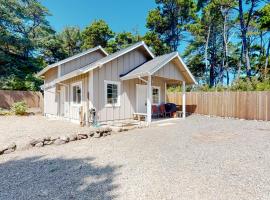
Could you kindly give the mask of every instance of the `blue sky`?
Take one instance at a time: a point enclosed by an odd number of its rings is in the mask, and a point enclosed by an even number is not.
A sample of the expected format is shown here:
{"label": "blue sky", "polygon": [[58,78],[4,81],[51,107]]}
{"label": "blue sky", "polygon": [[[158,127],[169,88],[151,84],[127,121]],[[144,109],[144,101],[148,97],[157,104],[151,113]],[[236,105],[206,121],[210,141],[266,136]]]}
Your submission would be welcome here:
{"label": "blue sky", "polygon": [[104,19],[110,26],[114,32],[127,31],[131,31],[136,28],[140,34],[144,34],[146,31],[145,24],[148,11],[156,7],[154,0],[138,0],[134,1],[124,0],[41,0],[42,4],[49,9],[52,16],[48,18],[51,24],[57,31],[61,31],[65,26],[78,26],[82,28],[89,24],[96,19]]}
{"label": "blue sky", "polygon": [[[134,1],[126,0],[41,0],[42,4],[49,9],[52,16],[48,18],[53,28],[57,31],[61,31],[66,26],[77,26],[83,28],[88,25],[96,19],[102,19],[106,21],[114,32],[129,31],[134,32],[136,29],[142,36],[147,30],[145,26],[147,15],[150,10],[156,8],[155,0],[138,0]],[[182,42],[178,49],[181,54],[187,45],[186,42]]]}

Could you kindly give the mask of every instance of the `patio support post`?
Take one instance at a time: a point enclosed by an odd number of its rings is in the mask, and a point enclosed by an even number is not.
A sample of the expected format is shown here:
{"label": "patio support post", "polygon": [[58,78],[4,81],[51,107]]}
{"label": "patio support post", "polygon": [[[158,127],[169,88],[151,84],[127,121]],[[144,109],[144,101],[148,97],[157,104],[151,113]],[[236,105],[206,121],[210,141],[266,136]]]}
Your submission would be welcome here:
{"label": "patio support post", "polygon": [[186,116],[186,87],[185,89],[186,85],[185,87],[185,81],[183,81],[182,84],[182,108],[183,116],[184,120]]}
{"label": "patio support post", "polygon": [[151,106],[152,108],[151,104],[152,100],[152,92],[151,79],[151,75],[148,76],[147,87],[147,122],[150,123],[151,123],[151,115],[152,111]]}

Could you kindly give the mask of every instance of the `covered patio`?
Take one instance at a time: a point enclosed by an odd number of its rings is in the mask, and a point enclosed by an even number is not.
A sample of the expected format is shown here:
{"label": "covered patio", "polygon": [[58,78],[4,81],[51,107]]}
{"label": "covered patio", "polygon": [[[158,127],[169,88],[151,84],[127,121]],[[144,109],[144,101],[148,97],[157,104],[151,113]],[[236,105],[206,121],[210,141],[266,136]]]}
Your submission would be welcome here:
{"label": "covered patio", "polygon": [[[182,60],[177,52],[173,52],[162,56],[156,57],[152,60],[146,63],[141,65],[127,73],[120,76],[122,81],[134,79],[139,79],[143,84],[139,85],[138,83],[136,86],[136,110],[135,114],[145,116],[147,123],[152,123],[152,114],[153,112],[152,105],[155,105],[163,103],[167,103],[166,100],[167,86],[171,84],[177,84],[181,85],[182,91],[182,117],[185,118],[186,116],[186,107],[185,103],[186,97],[185,93],[186,91],[186,85],[198,84],[185,64]],[[162,91],[155,84],[157,81],[164,85],[164,90]],[[160,101],[161,93],[164,97],[163,102]],[[157,102],[156,99],[160,99]],[[145,109],[143,108],[145,104]]]}

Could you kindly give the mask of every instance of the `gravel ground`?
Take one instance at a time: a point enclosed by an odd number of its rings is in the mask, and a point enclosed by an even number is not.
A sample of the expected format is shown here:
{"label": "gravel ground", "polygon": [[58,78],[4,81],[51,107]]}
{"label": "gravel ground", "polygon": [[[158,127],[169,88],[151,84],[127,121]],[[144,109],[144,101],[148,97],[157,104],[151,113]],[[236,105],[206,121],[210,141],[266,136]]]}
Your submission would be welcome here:
{"label": "gravel ground", "polygon": [[0,199],[114,199],[201,199],[270,199],[270,122],[247,121],[197,116],[191,116],[186,119],[156,124],[149,128],[133,130],[125,133],[116,134],[103,138],[78,141],[59,146],[50,146],[42,148],[37,148],[0,156]]}
{"label": "gravel ground", "polygon": [[27,144],[31,139],[35,139],[46,136],[61,136],[76,132],[85,130],[85,128],[81,128],[78,124],[71,123],[66,121],[54,120],[50,120],[47,118],[40,115],[35,115],[31,116],[0,116],[0,146],[6,145],[14,141],[18,146],[18,148],[26,148]]}

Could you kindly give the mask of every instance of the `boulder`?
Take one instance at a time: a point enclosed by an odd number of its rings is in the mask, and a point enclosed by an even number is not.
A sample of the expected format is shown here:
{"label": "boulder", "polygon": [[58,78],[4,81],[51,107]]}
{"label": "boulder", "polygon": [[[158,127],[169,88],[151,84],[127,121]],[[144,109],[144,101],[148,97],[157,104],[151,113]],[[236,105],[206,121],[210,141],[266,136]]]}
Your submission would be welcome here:
{"label": "boulder", "polygon": [[29,143],[31,144],[29,145],[35,146],[37,143],[44,142],[44,139],[42,138],[38,138],[40,139],[32,139]]}
{"label": "boulder", "polygon": [[69,136],[69,141],[73,141],[77,140],[77,135],[76,134],[72,134],[70,135]]}
{"label": "boulder", "polygon": [[15,149],[8,149],[3,152],[5,154],[11,153],[15,151]]}
{"label": "boulder", "polygon": [[54,141],[44,141],[44,145],[50,145],[54,143]]}
{"label": "boulder", "polygon": [[43,147],[44,145],[44,143],[42,142],[35,144],[35,147]]}
{"label": "boulder", "polygon": [[61,139],[56,139],[54,142],[55,145],[61,145],[66,143],[66,141]]}
{"label": "boulder", "polygon": [[87,139],[88,137],[88,135],[83,133],[79,133],[78,135],[77,133],[77,139],[79,140],[83,139]]}
{"label": "boulder", "polygon": [[67,136],[62,136],[58,139],[65,141],[65,142],[69,142],[69,137]]}
{"label": "boulder", "polygon": [[45,141],[51,141],[52,138],[50,136],[46,136],[42,139]]}
{"label": "boulder", "polygon": [[95,135],[96,131],[95,130],[91,130],[88,135],[91,137],[93,137]]}
{"label": "boulder", "polygon": [[4,153],[4,151],[8,150],[5,148],[1,148],[0,151],[0,155]]}
{"label": "boulder", "polygon": [[8,145],[7,148],[8,149],[14,149],[15,151],[16,147],[16,144],[14,143],[12,143]]}
{"label": "boulder", "polygon": [[102,137],[103,133],[97,132],[96,132],[93,137],[95,138],[99,138]]}

